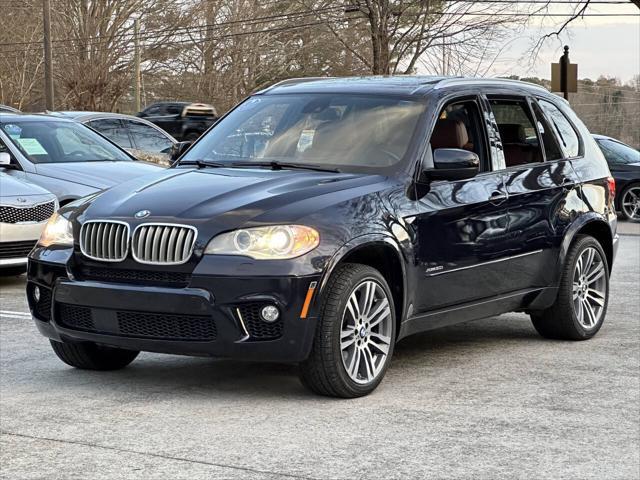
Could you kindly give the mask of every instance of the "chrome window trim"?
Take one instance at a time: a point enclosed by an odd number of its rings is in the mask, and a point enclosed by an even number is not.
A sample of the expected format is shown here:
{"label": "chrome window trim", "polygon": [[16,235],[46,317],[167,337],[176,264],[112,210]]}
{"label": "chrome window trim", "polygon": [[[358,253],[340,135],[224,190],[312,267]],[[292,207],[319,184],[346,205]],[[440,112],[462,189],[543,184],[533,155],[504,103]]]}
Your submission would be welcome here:
{"label": "chrome window trim", "polygon": [[[101,262],[116,263],[124,261],[127,257],[129,253],[131,240],[130,231],[130,225],[126,222],[117,220],[95,219],[86,221],[82,224],[78,241],[81,252],[84,256],[90,259]],[[90,255],[85,251],[82,239],[85,226],[94,223],[107,223],[125,225],[125,234],[126,240],[124,253],[120,259],[108,259],[97,257]]]}
{"label": "chrome window trim", "polygon": [[143,223],[136,226],[130,238],[130,243],[132,243],[136,236],[136,233],[140,228],[154,226],[187,228],[194,233],[194,238],[188,253],[183,261],[177,262],[158,262],[142,260],[136,254],[136,248],[132,246],[131,250],[133,259],[139,263],[147,265],[181,265],[187,263],[192,257],[198,235],[198,231],[196,227],[189,225],[173,223],[157,222],[151,222],[147,223]]}

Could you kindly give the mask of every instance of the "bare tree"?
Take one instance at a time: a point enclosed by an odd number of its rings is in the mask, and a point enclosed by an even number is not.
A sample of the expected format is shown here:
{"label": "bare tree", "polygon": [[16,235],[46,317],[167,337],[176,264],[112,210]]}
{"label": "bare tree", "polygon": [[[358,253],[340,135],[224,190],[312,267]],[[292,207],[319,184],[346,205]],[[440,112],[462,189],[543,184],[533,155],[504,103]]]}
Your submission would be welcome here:
{"label": "bare tree", "polygon": [[[0,51],[0,103],[10,105],[20,109],[31,106],[40,94],[40,74],[43,62],[43,50],[40,42],[42,27],[40,16],[34,16],[32,10],[36,6],[31,2],[24,2],[23,6],[15,4],[2,7],[2,15],[0,15],[0,43],[3,47]],[[14,28],[18,24],[22,28]]]}

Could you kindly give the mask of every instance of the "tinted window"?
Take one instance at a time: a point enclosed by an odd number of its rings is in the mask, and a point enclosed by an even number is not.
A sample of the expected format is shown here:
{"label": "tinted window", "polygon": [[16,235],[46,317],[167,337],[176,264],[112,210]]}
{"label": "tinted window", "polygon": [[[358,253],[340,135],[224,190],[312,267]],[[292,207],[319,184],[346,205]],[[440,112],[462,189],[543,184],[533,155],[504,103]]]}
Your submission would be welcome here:
{"label": "tinted window", "polygon": [[285,94],[252,97],[233,111],[219,123],[185,155],[184,160],[239,161],[274,161],[361,170],[378,169],[395,165],[403,158],[408,148],[424,105],[414,101],[391,97],[337,94]]}
{"label": "tinted window", "polygon": [[597,141],[608,163],[612,165],[623,165],[627,164],[640,163],[640,152],[622,143],[608,139],[598,139]]}
{"label": "tinted window", "polygon": [[552,128],[546,119],[540,108],[534,103],[532,106],[536,119],[537,127],[541,137],[545,153],[546,160],[551,161],[564,158],[564,155],[552,130]]}
{"label": "tinted window", "polygon": [[132,148],[131,142],[126,130],[119,119],[102,119],[100,120],[94,120],[87,123],[89,126],[108,138],[118,145],[124,148]]}
{"label": "tinted window", "polygon": [[145,114],[148,115],[157,115],[161,114],[162,110],[161,106],[157,105],[153,105],[155,106],[151,106],[144,111]]}
{"label": "tinted window", "polygon": [[140,122],[125,120],[124,122],[130,133],[137,149],[149,152],[160,153],[168,153],[173,143],[163,134],[154,128]]}
{"label": "tinted window", "polygon": [[481,160],[481,164],[486,167],[486,161],[484,136],[484,132],[481,125],[480,115],[477,105],[474,101],[465,101],[451,104],[444,108],[440,114],[438,120],[435,125],[430,142],[432,150],[443,148],[451,148],[467,150],[476,153]]}
{"label": "tinted window", "polygon": [[580,149],[580,143],[578,135],[569,121],[563,113],[554,105],[548,101],[540,100],[539,101],[540,106],[551,123],[554,131],[558,138],[561,146],[566,157],[575,157],[579,155]]}
{"label": "tinted window", "polygon": [[528,104],[525,100],[513,100],[491,99],[490,103],[500,135],[503,147],[506,167],[511,167],[544,161],[536,129]]}
{"label": "tinted window", "polygon": [[183,106],[179,105],[167,105],[166,110],[167,114],[172,115],[179,115],[181,114],[183,110]]}
{"label": "tinted window", "polygon": [[24,156],[34,163],[52,163],[98,161],[131,161],[132,159],[121,150],[84,125],[68,121],[18,121],[9,123],[0,123],[0,126],[14,145],[19,149]]}

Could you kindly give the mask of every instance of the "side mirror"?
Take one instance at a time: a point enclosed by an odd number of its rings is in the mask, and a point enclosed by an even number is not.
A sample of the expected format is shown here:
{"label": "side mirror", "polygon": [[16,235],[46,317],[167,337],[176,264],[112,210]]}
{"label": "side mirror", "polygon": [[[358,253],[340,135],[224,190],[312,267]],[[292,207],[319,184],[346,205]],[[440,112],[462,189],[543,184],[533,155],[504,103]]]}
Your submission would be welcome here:
{"label": "side mirror", "polygon": [[0,167],[7,167],[11,166],[11,158],[8,152],[0,152]]}
{"label": "side mirror", "polygon": [[171,147],[170,154],[170,159],[172,163],[176,161],[192,144],[194,142],[186,141],[182,141],[184,142],[179,142],[175,144]]}
{"label": "side mirror", "polygon": [[480,159],[476,153],[461,149],[447,148],[442,148],[434,150],[433,157],[434,168],[426,169],[423,174],[431,180],[459,180],[471,178],[478,174],[480,165]]}

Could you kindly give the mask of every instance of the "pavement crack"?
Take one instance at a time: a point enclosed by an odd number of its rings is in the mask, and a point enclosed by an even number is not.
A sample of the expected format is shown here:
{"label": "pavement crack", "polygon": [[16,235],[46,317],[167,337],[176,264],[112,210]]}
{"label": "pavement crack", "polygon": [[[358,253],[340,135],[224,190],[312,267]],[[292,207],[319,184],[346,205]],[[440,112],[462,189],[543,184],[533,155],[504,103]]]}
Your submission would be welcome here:
{"label": "pavement crack", "polygon": [[312,477],[252,468],[205,461],[154,453],[99,444],[74,440],[61,439],[31,435],[0,430],[0,435],[5,435],[44,441],[76,445],[107,450],[123,453],[133,454],[170,460],[230,469],[258,474],[274,476],[280,478],[288,478],[306,480],[320,480]]}

